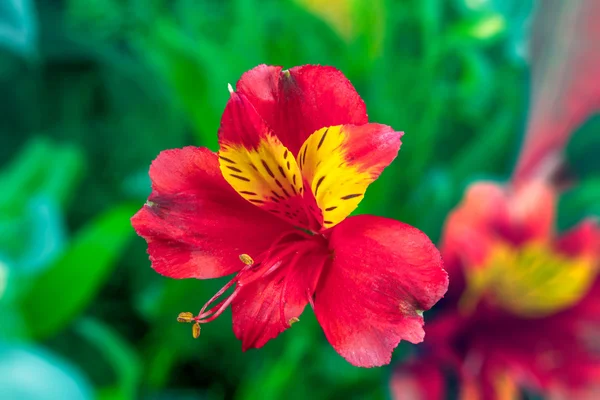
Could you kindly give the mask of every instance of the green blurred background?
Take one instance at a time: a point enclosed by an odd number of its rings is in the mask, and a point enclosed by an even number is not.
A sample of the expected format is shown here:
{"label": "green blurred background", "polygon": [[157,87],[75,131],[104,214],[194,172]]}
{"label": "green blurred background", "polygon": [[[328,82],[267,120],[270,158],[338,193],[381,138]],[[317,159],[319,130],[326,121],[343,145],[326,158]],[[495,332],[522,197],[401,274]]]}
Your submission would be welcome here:
{"label": "green blurred background", "polygon": [[[393,217],[417,226],[438,241],[445,215],[459,200],[467,184],[481,178],[507,179],[514,165],[528,116],[529,70],[525,55],[529,23],[535,0],[353,0],[349,1],[201,0],[1,0],[0,5],[0,191],[0,399],[125,399],[386,398],[391,368],[358,369],[345,362],[326,341],[309,309],[294,327],[260,349],[242,353],[227,316],[206,326],[199,340],[192,340],[190,327],[174,322],[178,312],[197,310],[226,281],[175,281],[157,275],[150,267],[143,240],[135,235],[128,221],[149,194],[148,166],[161,150],[192,144],[217,149],[216,131],[228,95],[227,84],[235,82],[243,72],[261,63],[291,66],[314,63],[336,66],[348,76],[367,103],[370,119],[406,132],[399,157],[371,187],[358,212]],[[600,122],[592,120],[580,128],[569,145],[568,157],[582,181],[561,200],[560,226],[568,226],[599,207],[600,184],[597,159],[589,156]],[[393,358],[399,363],[411,348],[402,343]]]}

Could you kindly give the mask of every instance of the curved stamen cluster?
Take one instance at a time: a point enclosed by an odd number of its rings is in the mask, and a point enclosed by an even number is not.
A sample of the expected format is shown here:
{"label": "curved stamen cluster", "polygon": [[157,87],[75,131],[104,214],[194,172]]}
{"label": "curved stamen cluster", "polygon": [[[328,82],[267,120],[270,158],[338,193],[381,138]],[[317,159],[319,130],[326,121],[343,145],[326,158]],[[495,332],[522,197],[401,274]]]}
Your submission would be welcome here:
{"label": "curved stamen cluster", "polygon": [[[219,317],[238,295],[243,287],[247,286],[278,271],[281,267],[295,265],[301,256],[314,249],[316,242],[309,240],[312,236],[300,230],[286,232],[279,236],[272,246],[268,250],[257,257],[256,262],[249,254],[240,254],[240,259],[245,265],[234,277],[207,301],[196,316],[189,312],[183,312],[178,315],[177,321],[183,323],[193,323],[193,335],[196,339],[200,334],[200,324],[208,323]],[[279,306],[282,325],[286,326],[298,320],[293,318],[289,321],[285,321],[284,302],[288,280],[285,281]],[[218,301],[234,284],[236,289],[222,300]],[[307,291],[309,298],[311,294]]]}

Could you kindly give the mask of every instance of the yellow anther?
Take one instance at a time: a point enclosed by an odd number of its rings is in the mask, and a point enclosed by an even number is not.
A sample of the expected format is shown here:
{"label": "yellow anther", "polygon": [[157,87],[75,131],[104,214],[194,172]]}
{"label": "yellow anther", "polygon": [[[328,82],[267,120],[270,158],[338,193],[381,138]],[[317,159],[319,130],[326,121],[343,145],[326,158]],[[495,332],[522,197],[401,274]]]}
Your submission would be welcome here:
{"label": "yellow anther", "polygon": [[182,312],[178,315],[177,320],[177,322],[184,323],[189,323],[193,321],[194,319],[194,315],[190,312]]}
{"label": "yellow anther", "polygon": [[238,256],[242,262],[247,265],[251,265],[254,264],[254,260],[247,254],[242,254]]}
{"label": "yellow anther", "polygon": [[200,324],[197,322],[193,325],[192,330],[192,334],[194,339],[196,339],[200,336],[201,330]]}
{"label": "yellow anther", "polygon": [[299,318],[295,317],[292,317],[288,322],[289,326],[290,326],[295,323],[298,322],[299,322]]}

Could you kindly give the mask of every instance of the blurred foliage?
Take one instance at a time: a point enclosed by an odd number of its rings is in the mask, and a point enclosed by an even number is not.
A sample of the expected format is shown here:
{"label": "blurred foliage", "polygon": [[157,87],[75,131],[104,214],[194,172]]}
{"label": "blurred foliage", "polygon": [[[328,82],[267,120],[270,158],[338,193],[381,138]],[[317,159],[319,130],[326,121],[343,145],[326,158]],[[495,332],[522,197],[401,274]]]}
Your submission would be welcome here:
{"label": "blurred foliage", "polygon": [[[149,195],[148,165],[161,150],[191,144],[217,149],[216,132],[227,95],[227,83],[234,83],[241,73],[261,63],[291,66],[310,63],[334,65],[348,76],[366,102],[371,119],[407,132],[398,158],[371,187],[358,212],[388,216],[415,225],[437,240],[446,214],[456,204],[468,182],[483,178],[505,179],[512,169],[527,116],[528,71],[523,52],[532,2],[519,0],[405,0],[351,1],[348,10],[319,7],[319,1],[199,0],[4,0],[0,5],[0,80],[1,89],[0,204],[0,371],[12,368],[8,375],[0,373],[0,394],[26,399],[82,398],[118,399],[321,398],[385,398],[390,369],[363,370],[348,365],[327,343],[309,310],[294,327],[261,349],[243,353],[226,317],[213,322],[195,342],[187,328],[175,323],[177,313],[199,307],[224,281],[173,281],[151,271],[143,240],[135,236],[128,219]],[[582,183],[568,192],[561,204],[561,226],[567,227],[589,212],[599,213],[598,123],[589,122],[575,137],[567,155]],[[36,387],[20,392],[17,368],[36,372]],[[402,359],[407,349],[402,343],[394,358]]]}

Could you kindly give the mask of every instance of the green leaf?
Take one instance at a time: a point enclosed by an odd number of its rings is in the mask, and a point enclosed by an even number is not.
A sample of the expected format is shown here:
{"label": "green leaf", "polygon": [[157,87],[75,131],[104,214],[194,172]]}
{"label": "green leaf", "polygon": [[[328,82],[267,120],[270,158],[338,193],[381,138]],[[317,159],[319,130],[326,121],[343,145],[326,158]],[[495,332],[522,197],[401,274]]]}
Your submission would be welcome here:
{"label": "green leaf", "polygon": [[[457,189],[453,184],[446,171],[440,170],[434,170],[426,174],[420,185],[412,191],[403,208],[405,217],[402,221],[417,227],[425,232],[433,242],[437,242],[440,237],[443,224],[446,216],[451,209],[458,196]],[[423,210],[429,210],[424,213]]]}
{"label": "green leaf", "polygon": [[[296,322],[285,334],[287,340],[283,351],[264,362],[262,367],[246,377],[242,382],[236,394],[236,399],[253,399],[258,398],[277,399],[285,397],[286,393],[298,382],[298,370],[302,368],[303,360],[308,354],[311,348],[315,348],[315,333],[318,332],[315,316],[304,313],[300,321]],[[256,386],[256,382],[261,382],[260,386]]]}
{"label": "green leaf", "polygon": [[516,136],[507,140],[507,135],[513,123],[513,117],[508,110],[501,110],[482,130],[473,140],[461,149],[452,159],[450,171],[457,182],[461,182],[465,177],[469,177],[473,175],[473,171],[482,172],[486,172],[497,171],[502,164],[506,162],[509,151],[513,144],[517,140]]}
{"label": "green leaf", "polygon": [[62,145],[54,143],[45,137],[34,137],[27,142],[23,148],[15,157],[0,173],[0,186],[3,190],[3,194],[0,198],[0,207],[8,207],[15,203],[20,204],[34,195],[43,194],[62,206],[67,205],[71,195],[83,174],[84,164],[84,157],[80,148],[70,145]]}
{"label": "green leaf", "polygon": [[153,35],[144,46],[145,51],[169,83],[179,103],[192,123],[199,144],[216,149],[217,139],[216,132],[218,128],[221,113],[228,95],[226,86],[228,66],[227,54],[210,42],[202,40],[194,41],[175,28],[171,23],[164,21],[158,24]]}
{"label": "green leaf", "polygon": [[590,119],[575,131],[568,144],[566,151],[566,156],[569,167],[575,174],[576,176],[581,178],[596,177],[600,176],[600,157],[596,156],[600,153],[600,115],[596,115]]}
{"label": "green leaf", "polygon": [[20,307],[23,316],[35,316],[35,318],[26,318],[31,336],[37,339],[45,338],[56,333],[74,318],[94,297],[97,291],[108,276],[133,233],[129,220],[138,207],[127,204],[112,209],[98,217],[76,234],[70,248],[49,268],[37,277],[21,300]]}
{"label": "green leaf", "polygon": [[586,218],[593,216],[600,217],[600,177],[583,181],[565,193],[560,198],[558,208],[558,225],[560,230],[569,229]]}
{"label": "green leaf", "polygon": [[475,40],[479,43],[484,43],[498,39],[501,35],[505,33],[507,29],[507,22],[505,17],[499,13],[490,12],[486,15],[479,18],[457,24],[451,31],[451,35],[458,41],[462,41],[466,39]]}
{"label": "green leaf", "polygon": [[[50,262],[56,259],[61,253],[65,247],[66,237],[63,214],[55,202],[47,196],[37,196],[30,199],[23,213],[13,223],[18,234],[13,237],[12,247],[17,250],[13,256],[13,264],[15,272],[24,275],[36,274],[48,267]],[[12,245],[8,242],[3,244]]]}
{"label": "green leaf", "polygon": [[49,140],[45,138],[38,137],[30,139],[11,161],[10,164],[6,165],[0,173],[0,184],[3,193],[0,197],[0,208],[15,200],[21,201],[31,193],[34,186],[36,186],[44,172],[44,168],[39,161],[44,159],[52,150],[52,146]]}
{"label": "green leaf", "polygon": [[41,160],[40,164],[46,171],[45,181],[39,190],[62,206],[65,206],[69,204],[74,194],[74,189],[78,184],[83,176],[84,172],[84,156],[80,148],[68,145],[62,146],[55,146],[50,157]]}
{"label": "green leaf", "polygon": [[122,399],[124,400],[137,398],[136,394],[140,379],[141,373],[141,363],[134,349],[115,331],[108,326],[97,320],[87,318],[77,322],[75,327],[76,331],[96,346],[107,360],[112,370],[116,373],[118,381],[116,385],[101,388],[99,399],[114,400]]}
{"label": "green leaf", "polygon": [[83,173],[83,155],[78,147],[67,145],[57,145],[45,138],[38,137],[28,141],[24,147],[0,174],[0,185],[3,189],[3,195],[0,199],[0,230],[7,234],[0,236],[0,252],[17,272],[35,272],[46,267],[51,260],[63,249],[65,236],[62,210],[68,203]]}

